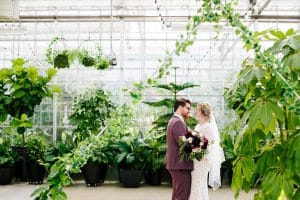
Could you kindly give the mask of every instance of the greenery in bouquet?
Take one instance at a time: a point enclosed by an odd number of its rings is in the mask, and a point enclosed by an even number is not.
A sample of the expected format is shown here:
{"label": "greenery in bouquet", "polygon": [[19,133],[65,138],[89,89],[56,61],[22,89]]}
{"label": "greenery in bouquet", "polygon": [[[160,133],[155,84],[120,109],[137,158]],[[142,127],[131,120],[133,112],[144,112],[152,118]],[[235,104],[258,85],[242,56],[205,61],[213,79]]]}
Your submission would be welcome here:
{"label": "greenery in bouquet", "polygon": [[180,136],[179,139],[179,151],[180,159],[183,160],[192,160],[196,159],[200,161],[208,152],[207,150],[208,142],[207,138],[201,133],[199,133],[195,131],[187,131],[187,132],[184,136]]}

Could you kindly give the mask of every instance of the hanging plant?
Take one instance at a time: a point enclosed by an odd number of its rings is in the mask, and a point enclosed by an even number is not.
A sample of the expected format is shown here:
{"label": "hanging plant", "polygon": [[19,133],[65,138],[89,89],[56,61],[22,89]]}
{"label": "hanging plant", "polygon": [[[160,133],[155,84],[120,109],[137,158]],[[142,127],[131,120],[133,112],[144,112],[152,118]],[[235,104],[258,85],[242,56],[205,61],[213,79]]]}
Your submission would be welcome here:
{"label": "hanging plant", "polygon": [[89,54],[87,50],[86,49],[82,49],[84,50],[81,50],[79,55],[80,57],[79,56],[80,60],[79,58],[80,63],[86,67],[94,66],[95,64],[95,59],[91,56]]}
{"label": "hanging plant", "polygon": [[54,66],[56,68],[69,68],[71,64],[73,64],[75,60],[78,60],[80,64],[81,64],[86,67],[94,67],[97,69],[103,70],[109,68],[110,64],[109,59],[102,52],[101,46],[100,45],[96,45],[96,51],[94,56],[92,52],[85,48],[80,49],[82,50],[69,49],[63,48],[62,50],[58,50],[57,47],[58,42],[62,42],[62,39],[61,39],[57,37],[53,38],[48,47],[46,50],[46,61],[50,64]]}
{"label": "hanging plant", "polygon": [[94,67],[97,69],[102,69],[100,70],[107,69],[110,65],[108,58],[104,55],[103,55],[101,46],[99,45],[97,45],[95,55],[93,56],[91,52],[84,48],[83,49],[79,51],[79,59],[80,63],[86,67]]}
{"label": "hanging plant", "polygon": [[65,48],[65,46],[62,50],[58,50],[57,47],[58,42],[62,42],[60,41],[64,40],[57,37],[53,38],[48,47],[46,50],[46,61],[50,64],[54,66],[56,68],[69,68],[71,64],[73,64],[75,59],[78,57],[78,51],[76,50],[70,50]]}

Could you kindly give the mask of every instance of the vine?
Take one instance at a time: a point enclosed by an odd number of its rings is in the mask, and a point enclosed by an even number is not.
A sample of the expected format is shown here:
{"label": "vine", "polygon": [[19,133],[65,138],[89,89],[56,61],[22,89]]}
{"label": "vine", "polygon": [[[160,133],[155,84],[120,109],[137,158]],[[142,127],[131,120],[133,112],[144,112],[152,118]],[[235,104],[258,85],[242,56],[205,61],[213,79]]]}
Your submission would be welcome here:
{"label": "vine", "polygon": [[[159,59],[160,65],[157,71],[153,74],[152,78],[148,78],[145,82],[138,82],[134,84],[134,88],[129,91],[134,103],[139,103],[142,99],[143,91],[148,88],[152,87],[159,83],[159,81],[170,74],[170,67],[173,63],[173,58],[174,54],[179,56],[183,53],[187,53],[187,48],[193,45],[196,39],[197,32],[201,23],[208,22],[214,24],[214,27],[217,34],[219,34],[220,30],[223,27],[219,24],[221,20],[227,20],[229,24],[233,27],[237,36],[239,36],[244,43],[244,47],[247,51],[254,50],[255,56],[255,61],[265,63],[265,66],[275,70],[277,65],[277,59],[273,55],[265,53],[261,51],[261,46],[259,43],[259,39],[255,38],[253,32],[249,30],[249,28],[241,22],[239,14],[234,11],[234,9],[237,5],[239,1],[235,0],[229,1],[224,4],[219,0],[204,0],[197,10],[197,14],[190,19],[186,25],[186,35],[180,34],[180,39],[176,41],[175,45],[175,49],[171,52],[167,51],[164,59]],[[292,87],[291,89],[295,91]]]}
{"label": "vine", "polygon": [[[243,64],[239,79],[231,89],[227,99],[232,101],[231,108],[235,110],[242,118],[241,132],[234,148],[238,155],[236,159],[233,163],[234,168],[232,188],[235,193],[236,198],[241,190],[249,191],[253,185],[255,180],[255,176],[258,175],[257,181],[261,183],[255,196],[255,200],[272,199],[300,199],[300,161],[299,157],[300,149],[299,115],[300,111],[299,91],[299,46],[295,47],[287,42],[294,33],[290,30],[285,34],[279,31],[273,30],[269,31],[271,34],[276,36],[283,45],[275,44],[275,52],[270,50],[262,50],[259,34],[264,35],[268,33],[254,33],[246,26],[241,22],[239,14],[233,10],[237,5],[237,0],[235,0],[223,3],[219,0],[203,0],[198,10],[196,15],[191,18],[186,25],[186,35],[181,34],[175,45],[175,49],[171,52],[167,51],[165,58],[158,61],[161,63],[158,69],[152,77],[147,79],[146,82],[139,82],[134,84],[134,88],[130,90],[130,94],[133,99],[133,103],[137,103],[142,100],[142,96],[145,89],[155,86],[165,77],[170,74],[170,66],[172,66],[173,56],[179,56],[184,53],[187,53],[187,49],[194,44],[200,23],[208,22],[213,24],[216,32],[218,35],[221,28],[219,23],[225,19],[233,29],[235,33],[244,43],[244,47],[248,52],[250,51],[255,54],[253,59],[246,59]],[[295,54],[293,58],[280,60],[278,56],[278,52],[282,52],[285,58],[291,54]],[[294,40],[300,43],[300,37],[296,34]],[[296,60],[295,63],[287,64],[291,59]],[[247,88],[239,94],[239,90],[243,90],[242,86]],[[256,85],[247,81],[255,81]],[[292,79],[287,75],[292,74]],[[275,129],[278,125],[279,130]],[[271,186],[274,183],[276,187]]]}

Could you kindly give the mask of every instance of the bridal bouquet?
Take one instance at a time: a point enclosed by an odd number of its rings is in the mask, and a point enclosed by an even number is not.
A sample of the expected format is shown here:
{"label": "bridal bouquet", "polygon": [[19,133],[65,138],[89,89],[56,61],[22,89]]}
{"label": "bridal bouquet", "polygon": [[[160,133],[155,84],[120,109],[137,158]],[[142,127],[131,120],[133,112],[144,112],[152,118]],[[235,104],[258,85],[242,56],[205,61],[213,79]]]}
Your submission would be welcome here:
{"label": "bridal bouquet", "polygon": [[196,159],[200,161],[207,153],[208,151],[207,152],[208,141],[203,134],[199,133],[196,131],[187,131],[187,133],[179,138],[179,155],[181,160],[192,160]]}

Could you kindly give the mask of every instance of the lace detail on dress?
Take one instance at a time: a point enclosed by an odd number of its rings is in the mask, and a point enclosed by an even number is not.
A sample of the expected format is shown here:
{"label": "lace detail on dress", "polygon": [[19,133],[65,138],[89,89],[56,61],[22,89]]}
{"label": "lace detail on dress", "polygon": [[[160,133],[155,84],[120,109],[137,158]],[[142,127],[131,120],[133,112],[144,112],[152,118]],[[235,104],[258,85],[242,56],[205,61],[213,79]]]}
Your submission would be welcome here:
{"label": "lace detail on dress", "polygon": [[189,200],[209,200],[208,191],[207,181],[208,173],[210,166],[208,160],[205,158],[200,161],[195,160],[194,163],[194,169],[192,172],[192,182],[190,195]]}

